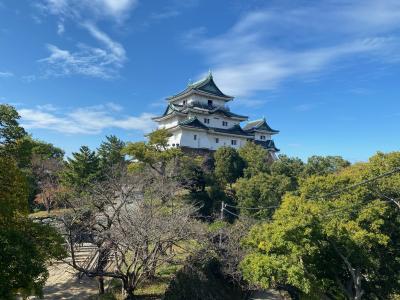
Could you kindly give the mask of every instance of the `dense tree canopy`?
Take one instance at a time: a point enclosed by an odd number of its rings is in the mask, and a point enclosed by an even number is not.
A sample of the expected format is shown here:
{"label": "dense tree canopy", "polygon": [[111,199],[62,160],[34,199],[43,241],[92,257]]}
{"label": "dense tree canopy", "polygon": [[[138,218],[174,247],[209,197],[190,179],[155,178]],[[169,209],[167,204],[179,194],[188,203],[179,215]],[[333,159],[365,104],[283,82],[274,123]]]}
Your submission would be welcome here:
{"label": "dense tree canopy", "polygon": [[[399,257],[398,239],[400,232],[398,211],[396,206],[372,192],[367,184],[338,194],[339,190],[369,177],[372,170],[388,171],[400,166],[399,155],[395,153],[384,157],[379,154],[370,159],[370,163],[352,166],[333,175],[313,176],[301,184],[301,196],[287,195],[271,221],[254,227],[245,241],[251,252],[242,263],[243,274],[249,281],[264,287],[290,287],[305,295],[318,299],[325,295],[335,298],[361,299],[364,294],[366,298],[377,297],[387,299],[390,294],[400,291],[399,276],[400,262],[392,257]],[[400,197],[400,182],[398,174],[383,180],[393,187],[393,191],[397,191],[396,197]]]}
{"label": "dense tree canopy", "polygon": [[[265,218],[272,215],[273,210],[273,206],[279,206],[282,197],[290,188],[290,179],[283,175],[272,175],[264,173],[260,173],[250,178],[241,178],[233,185],[236,195],[239,207],[255,208],[253,209],[242,209],[241,214],[254,216],[260,218]],[[264,207],[268,207],[268,209],[261,209]],[[254,209],[258,207],[259,209]]]}
{"label": "dense tree canopy", "polygon": [[239,155],[239,154],[234,148],[228,147],[221,147],[216,151],[214,155],[215,159],[215,169],[214,171],[216,179],[223,185],[230,184],[234,183],[238,178],[242,176],[243,173],[244,163],[243,159]]}
{"label": "dense tree canopy", "polygon": [[245,177],[250,177],[258,174],[259,173],[265,173],[269,172],[270,166],[272,162],[269,155],[268,151],[262,147],[252,142],[247,142],[243,147],[238,150],[240,156],[244,162],[244,168],[243,172]]}
{"label": "dense tree canopy", "polygon": [[63,240],[56,230],[50,227],[34,223],[26,217],[28,210],[28,190],[26,180],[23,173],[17,168],[16,164],[11,158],[2,156],[0,158],[0,204],[0,299],[13,299],[17,292],[23,295],[41,295],[41,290],[48,276],[46,265],[50,259],[59,258],[64,256]]}
{"label": "dense tree canopy", "polygon": [[339,171],[344,168],[350,166],[350,162],[346,160],[339,156],[325,156],[327,157],[319,156],[315,156],[315,155],[308,158],[307,162],[304,168],[304,176],[321,175],[325,175]]}

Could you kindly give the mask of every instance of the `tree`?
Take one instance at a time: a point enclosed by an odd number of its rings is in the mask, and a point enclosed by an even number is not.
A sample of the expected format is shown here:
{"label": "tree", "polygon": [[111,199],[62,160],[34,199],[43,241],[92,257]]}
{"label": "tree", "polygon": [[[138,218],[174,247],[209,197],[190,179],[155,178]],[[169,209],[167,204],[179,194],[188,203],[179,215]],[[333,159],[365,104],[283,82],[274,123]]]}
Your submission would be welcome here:
{"label": "tree", "polygon": [[[238,206],[241,207],[254,208],[252,209],[241,209],[240,213],[244,215],[249,215],[258,218],[266,218],[271,216],[274,210],[274,207],[278,207],[280,205],[282,197],[286,192],[291,190],[291,183],[289,178],[283,175],[271,175],[264,173],[260,173],[249,178],[239,178],[233,186],[237,199]],[[268,209],[262,209],[264,207],[268,207]],[[258,207],[259,209],[253,209]]]}
{"label": "tree", "polygon": [[168,138],[173,135],[166,129],[158,129],[148,135],[148,142],[127,143],[126,147],[124,148],[123,153],[130,156],[134,159],[130,165],[130,169],[142,169],[146,166],[156,173],[158,175],[163,177],[174,176],[174,168],[168,168],[173,173],[167,171],[168,166],[176,163],[176,160],[183,154],[179,148],[168,148]]}
{"label": "tree", "polygon": [[308,177],[314,175],[325,175],[339,171],[344,168],[350,166],[351,163],[339,156],[325,156],[327,157],[319,156],[312,156],[308,159],[304,169],[304,175]]}
{"label": "tree", "polygon": [[243,160],[235,149],[230,147],[221,147],[216,151],[214,155],[215,159],[215,170],[214,172],[217,180],[223,185],[229,184],[230,185],[236,181],[240,177],[243,175],[244,164]]}
{"label": "tree", "polygon": [[35,200],[36,203],[43,204],[47,212],[49,213],[55,202],[57,198],[58,193],[61,189],[59,181],[59,177],[63,167],[63,162],[59,159],[51,157],[44,157],[41,155],[35,154],[32,160],[32,169],[40,192],[36,195]]}
{"label": "tree", "polygon": [[247,142],[244,146],[240,148],[238,152],[240,156],[243,160],[245,164],[245,167],[243,172],[245,177],[250,177],[258,174],[259,173],[269,173],[272,162],[269,155],[268,151],[262,147],[252,142]]}
{"label": "tree", "polygon": [[295,190],[298,188],[300,180],[304,171],[304,164],[302,160],[298,158],[294,157],[289,157],[285,155],[279,155],[279,159],[273,162],[270,168],[271,174],[276,175],[283,175],[291,179],[291,190]]}
{"label": "tree", "polygon": [[[390,295],[400,290],[399,278],[400,262],[393,258],[400,254],[399,242],[400,222],[397,207],[372,191],[368,183],[343,192],[337,192],[348,186],[369,178],[371,170],[375,170],[379,166],[380,171],[388,171],[394,167],[400,167],[399,155],[392,154],[387,156],[373,157],[368,164],[358,164],[344,169],[338,173],[321,176],[312,176],[301,184],[299,196],[287,194],[280,208],[276,210],[272,221],[254,227],[244,242],[251,252],[242,262],[243,276],[252,283],[265,287],[278,287],[316,298],[328,297],[337,299],[346,298],[351,299],[372,298],[388,299]],[[384,178],[397,192],[396,198],[400,197],[400,184],[399,175]]]}
{"label": "tree", "polygon": [[118,165],[121,165],[125,163],[125,155],[122,154],[122,151],[125,145],[125,143],[114,135],[109,135],[111,136],[106,136],[106,141],[103,141],[98,149],[98,153],[100,168],[103,174],[112,168]]}
{"label": "tree", "polygon": [[68,158],[65,168],[62,174],[62,181],[67,187],[75,189],[78,192],[84,191],[86,187],[100,179],[100,174],[99,159],[96,155],[94,151],[92,151],[86,146],[82,146],[79,152],[72,153],[72,158]]}
{"label": "tree", "polygon": [[19,126],[18,120],[20,119],[20,115],[18,113],[15,108],[7,104],[0,104],[0,151],[4,151],[4,147],[13,145],[17,140],[25,136],[26,134],[25,130]]}
{"label": "tree", "polygon": [[65,254],[63,246],[63,239],[53,228],[39,224],[34,223],[27,218],[28,204],[27,198],[28,192],[25,176],[17,167],[15,162],[11,158],[5,157],[0,157],[0,206],[0,299],[13,299],[17,292],[23,296],[35,295],[42,296],[42,288],[48,276],[46,265],[50,260],[63,258]]}
{"label": "tree", "polygon": [[[107,277],[121,279],[127,299],[134,299],[134,292],[141,283],[150,278],[161,265],[168,265],[174,260],[179,260],[178,252],[173,247],[183,247],[195,238],[194,221],[191,217],[194,212],[193,207],[178,203],[172,204],[176,187],[170,186],[168,199],[157,192],[160,185],[160,181],[154,180],[148,181],[148,177],[135,173],[123,173],[117,172],[118,176],[111,176],[105,180],[88,188],[82,196],[69,204],[73,209],[70,214],[65,216],[64,222],[68,232],[69,249],[72,259],[71,265],[77,270],[90,277]],[[74,252],[84,236],[88,237],[97,247],[97,251],[89,257],[90,264],[79,263],[75,258]]]}
{"label": "tree", "polygon": [[133,158],[128,167],[130,171],[141,175],[145,174],[153,180],[158,182],[158,192],[161,193],[161,199],[168,199],[170,190],[170,183],[176,179],[179,161],[183,154],[179,148],[168,148],[168,138],[172,135],[167,129],[160,129],[154,131],[148,135],[148,141],[146,142],[127,143],[126,147],[123,149],[123,153],[132,157]]}

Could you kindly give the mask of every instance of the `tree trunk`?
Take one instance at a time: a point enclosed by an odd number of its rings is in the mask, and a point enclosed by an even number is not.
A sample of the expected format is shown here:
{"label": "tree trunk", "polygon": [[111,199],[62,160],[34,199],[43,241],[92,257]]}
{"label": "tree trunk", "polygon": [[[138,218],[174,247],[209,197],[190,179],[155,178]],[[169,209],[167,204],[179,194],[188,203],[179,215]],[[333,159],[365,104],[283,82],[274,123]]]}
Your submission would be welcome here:
{"label": "tree trunk", "polygon": [[104,278],[103,276],[99,276],[98,279],[98,292],[101,296],[102,295],[105,293],[104,284]]}
{"label": "tree trunk", "polygon": [[129,279],[122,279],[123,283],[123,287],[125,294],[125,300],[133,300],[135,299],[134,292],[134,288],[128,283],[130,282]]}

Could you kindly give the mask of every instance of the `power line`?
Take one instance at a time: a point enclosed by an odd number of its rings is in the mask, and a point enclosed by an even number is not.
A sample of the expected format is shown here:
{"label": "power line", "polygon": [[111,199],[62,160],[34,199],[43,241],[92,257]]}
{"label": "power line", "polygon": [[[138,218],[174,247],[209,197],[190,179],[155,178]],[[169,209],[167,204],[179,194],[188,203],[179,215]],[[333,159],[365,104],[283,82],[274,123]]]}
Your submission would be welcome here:
{"label": "power line", "polygon": [[[320,200],[334,195],[338,195],[344,192],[357,187],[373,182],[400,172],[400,168],[396,168],[392,170],[379,175],[348,186],[331,193],[327,193],[321,196],[317,197],[306,198],[306,200]],[[239,218],[240,216],[226,209],[226,207],[236,208],[250,210],[263,210],[275,208],[278,208],[279,206],[255,207],[236,206],[227,204],[223,204],[220,211],[225,211],[234,216]],[[346,207],[334,209],[325,213],[324,215],[330,215],[333,213],[351,209],[352,208]],[[363,205],[366,203],[359,203],[354,206],[352,210],[356,209],[359,205]],[[374,205],[381,205],[378,203]]]}
{"label": "power line", "polygon": [[309,200],[317,200],[322,198],[326,198],[331,196],[340,194],[343,192],[360,186],[383,178],[386,177],[390,176],[398,172],[400,172],[400,168],[396,168],[391,171],[381,174],[372,178],[367,179],[360,182],[346,187],[333,192],[327,193],[319,197],[312,198],[306,199]]}
{"label": "power line", "polygon": [[250,207],[238,206],[228,205],[230,204],[225,204],[225,207],[237,208],[241,209],[254,210],[259,210],[275,208],[280,207],[278,206],[259,207]]}
{"label": "power line", "polygon": [[239,218],[240,216],[230,211],[225,208],[224,207],[223,211],[228,212],[230,214]]}

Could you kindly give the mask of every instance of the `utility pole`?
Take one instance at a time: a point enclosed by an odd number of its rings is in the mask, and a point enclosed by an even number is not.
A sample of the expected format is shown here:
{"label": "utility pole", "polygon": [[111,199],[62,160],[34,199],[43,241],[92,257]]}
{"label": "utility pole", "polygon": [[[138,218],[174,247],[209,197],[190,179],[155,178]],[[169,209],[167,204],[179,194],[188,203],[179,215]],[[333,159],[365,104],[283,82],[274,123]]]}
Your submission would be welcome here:
{"label": "utility pole", "polygon": [[[225,205],[223,200],[221,203],[220,218],[221,222],[221,226],[222,226],[222,222],[224,218],[224,211]],[[222,233],[220,228],[219,239],[219,246],[221,249],[222,243]]]}

